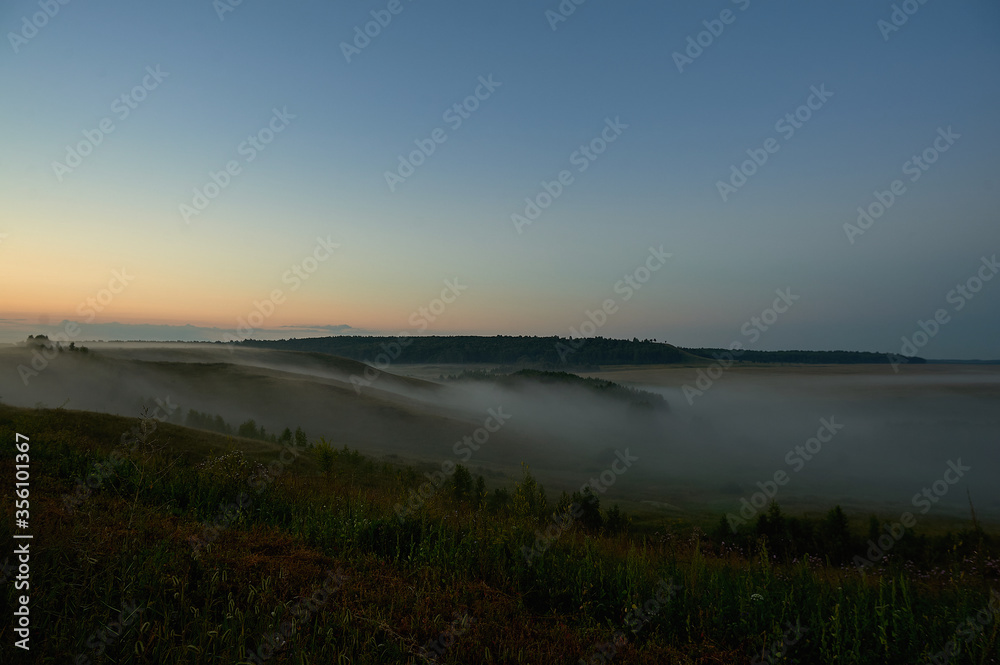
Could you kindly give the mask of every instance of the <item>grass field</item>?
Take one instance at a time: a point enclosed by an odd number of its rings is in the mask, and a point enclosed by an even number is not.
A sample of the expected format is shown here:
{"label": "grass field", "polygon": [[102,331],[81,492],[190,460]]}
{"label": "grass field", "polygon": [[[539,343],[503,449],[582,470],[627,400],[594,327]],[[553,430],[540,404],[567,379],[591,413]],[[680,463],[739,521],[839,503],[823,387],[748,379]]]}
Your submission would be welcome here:
{"label": "grass field", "polygon": [[[425,478],[412,467],[393,465],[320,440],[303,449],[106,414],[0,406],[0,440],[13,443],[17,432],[30,438],[30,580],[31,652],[14,649],[10,629],[2,635],[4,662],[69,663],[670,663],[938,663],[969,663],[1000,663],[1000,576],[997,534],[960,523],[947,535],[906,534],[885,557],[859,571],[852,558],[865,555],[869,535],[863,515],[849,515],[846,529],[781,514],[776,508],[737,533],[649,515],[630,525],[609,506],[546,495],[528,472],[515,486],[478,488],[459,471],[448,477],[424,500],[401,511]],[[11,556],[5,563],[4,590],[8,608],[17,603]],[[14,455],[3,456],[3,476],[8,487],[14,480]],[[2,496],[6,515],[15,510],[10,492]],[[10,544],[10,522],[5,519],[2,533]]]}

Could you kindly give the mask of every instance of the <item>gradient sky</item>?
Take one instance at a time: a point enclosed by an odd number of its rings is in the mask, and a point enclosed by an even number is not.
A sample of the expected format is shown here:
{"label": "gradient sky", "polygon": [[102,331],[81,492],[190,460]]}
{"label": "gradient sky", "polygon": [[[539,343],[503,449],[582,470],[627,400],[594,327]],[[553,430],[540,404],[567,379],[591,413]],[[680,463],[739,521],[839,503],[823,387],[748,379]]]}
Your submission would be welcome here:
{"label": "gradient sky", "polygon": [[[545,11],[558,11],[559,2],[443,2],[400,0],[401,11],[348,63],[341,46],[391,2],[246,1],[220,17],[221,0],[69,2],[34,32],[24,24],[41,11],[39,1],[9,0],[0,5],[2,117],[0,240],[0,341],[61,328],[64,320],[87,321],[87,298],[99,298],[117,269],[134,278],[93,317],[92,336],[138,339],[214,338],[237,327],[276,288],[286,297],[249,335],[323,334],[326,326],[385,333],[567,334],[610,298],[618,308],[595,334],[658,339],[684,346],[719,346],[752,341],[740,329],[770,306],[781,288],[801,297],[748,347],[895,351],[941,308],[949,317],[919,354],[934,358],[1000,358],[1000,279],[986,282],[971,300],[948,295],[1000,250],[998,152],[1000,145],[1000,6],[996,2],[928,0],[886,39],[877,22],[891,20],[893,3],[868,0],[812,2],[585,2],[553,30]],[[843,227],[897,178],[907,189],[880,218],[851,244]],[[781,148],[725,202],[716,184],[773,136]],[[511,218],[565,169],[574,180],[535,222],[518,233]],[[393,192],[384,175],[439,127],[448,138]],[[242,171],[188,224],[179,209],[233,159]],[[583,173],[570,162],[572,153],[599,135],[609,117],[629,125]],[[673,256],[627,301],[614,286],[661,246]],[[673,57],[726,9],[734,20],[680,73]],[[52,166],[108,117],[114,126],[79,166],[59,177]],[[902,169],[947,127],[960,137],[913,183]],[[787,140],[774,123],[806,102],[814,85],[834,94]],[[490,76],[501,85],[455,130],[442,115]],[[268,125],[275,108],[296,116],[250,163],[239,145]],[[314,253],[319,236],[340,245],[298,288],[284,274]],[[422,330],[413,321],[456,278],[466,289]],[[120,97],[142,83],[149,67],[169,74],[122,118]]]}

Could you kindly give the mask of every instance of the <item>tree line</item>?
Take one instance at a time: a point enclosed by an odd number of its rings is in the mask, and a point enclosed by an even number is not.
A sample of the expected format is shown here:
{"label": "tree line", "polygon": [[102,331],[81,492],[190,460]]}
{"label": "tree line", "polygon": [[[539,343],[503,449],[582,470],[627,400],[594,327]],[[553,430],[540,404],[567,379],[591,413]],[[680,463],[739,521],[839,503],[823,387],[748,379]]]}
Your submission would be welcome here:
{"label": "tree line", "polygon": [[214,415],[190,409],[185,417],[184,425],[188,427],[206,430],[228,435],[260,440],[281,444],[290,444],[294,442],[296,446],[304,447],[308,445],[308,438],[305,432],[301,427],[297,427],[293,432],[288,426],[279,434],[275,432],[268,432],[263,425],[258,425],[254,419],[248,419],[235,428],[223,419],[221,415]]}
{"label": "tree line", "polygon": [[[412,337],[344,336],[272,340],[247,340],[231,343],[249,347],[323,353],[369,363],[385,351],[388,344],[398,344],[401,348],[396,362],[423,364],[449,364],[484,363],[515,367],[528,365],[545,369],[593,367],[607,365],[696,363],[703,360],[712,361],[727,350],[719,348],[682,348],[652,339],[616,339],[601,337],[572,339],[556,336],[418,336]],[[784,351],[759,351],[743,350],[738,362],[760,363],[835,364],[889,364],[892,354],[838,350],[830,351],[788,350]],[[908,358],[907,363],[926,363],[925,358]],[[572,347],[573,353],[559,352]]]}

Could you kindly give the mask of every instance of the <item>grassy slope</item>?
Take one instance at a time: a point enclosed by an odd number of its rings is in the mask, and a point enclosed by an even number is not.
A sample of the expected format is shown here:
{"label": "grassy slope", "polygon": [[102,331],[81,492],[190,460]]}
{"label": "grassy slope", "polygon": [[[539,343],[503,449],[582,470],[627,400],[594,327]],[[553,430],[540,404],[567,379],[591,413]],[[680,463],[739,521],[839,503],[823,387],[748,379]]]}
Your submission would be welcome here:
{"label": "grassy slope", "polygon": [[[29,662],[238,663],[282,626],[299,599],[317,591],[330,571],[342,570],[347,582],[289,624],[288,643],[268,658],[267,663],[369,663],[427,662],[420,648],[455,626],[437,663],[570,663],[589,658],[621,628],[630,608],[653,598],[658,580],[671,580],[680,587],[648,624],[615,648],[614,663],[746,663],[798,621],[806,632],[788,651],[788,663],[916,663],[944,647],[961,623],[988,604],[987,588],[997,588],[997,574],[972,574],[972,563],[957,561],[937,572],[887,572],[862,578],[854,571],[806,563],[779,565],[765,555],[748,559],[730,550],[702,551],[703,542],[677,529],[638,543],[626,537],[589,536],[572,528],[529,567],[519,553],[538,524],[516,508],[489,514],[452,501],[444,488],[412,517],[400,523],[391,505],[421,481],[408,469],[377,465],[355,454],[338,454],[328,478],[319,473],[312,451],[291,462],[258,492],[245,483],[247,469],[200,473],[194,464],[237,447],[259,463],[271,464],[281,457],[277,446],[168,425],[159,426],[153,436],[163,448],[157,455],[136,454],[113,469],[71,514],[64,509],[61,496],[102,461],[137,420],[83,412],[0,408],[0,440],[13,442],[15,430],[32,437],[32,649]],[[997,663],[1000,621],[991,621],[950,663]],[[232,503],[245,490],[250,502],[234,520],[220,520],[220,504]],[[113,624],[126,602],[145,608],[136,621],[116,631]],[[13,460],[10,453],[3,457],[4,485],[11,487]],[[5,620],[0,650],[10,655],[13,638]],[[210,543],[196,557],[188,539],[200,536]],[[15,601],[10,581],[3,588],[10,607]],[[5,491],[0,502],[10,515],[11,494]],[[0,535],[10,542],[7,519]],[[471,617],[463,628],[455,617]]]}

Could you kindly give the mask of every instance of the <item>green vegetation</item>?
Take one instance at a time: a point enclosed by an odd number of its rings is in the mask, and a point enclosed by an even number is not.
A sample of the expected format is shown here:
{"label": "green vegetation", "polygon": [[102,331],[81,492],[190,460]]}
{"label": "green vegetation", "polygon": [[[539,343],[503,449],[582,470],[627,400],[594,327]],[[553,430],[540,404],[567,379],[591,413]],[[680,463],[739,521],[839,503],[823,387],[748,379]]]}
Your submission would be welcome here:
{"label": "green vegetation", "polygon": [[[293,440],[292,431],[286,427],[280,436],[272,432],[267,432],[263,425],[258,426],[255,420],[249,419],[241,424],[235,429],[219,415],[213,415],[190,409],[183,422],[187,427],[201,429],[228,435],[235,434],[240,437],[276,443],[291,444]],[[307,447],[308,439],[302,428],[298,427],[295,432],[294,437],[295,444],[301,447]]]}
{"label": "green vegetation", "polygon": [[[1000,583],[995,536],[976,528],[937,538],[903,537],[889,556],[860,573],[849,560],[873,533],[854,533],[839,508],[815,522],[785,515],[775,506],[734,535],[723,522],[715,535],[663,520],[654,533],[637,533],[617,507],[607,510],[587,491],[552,501],[526,468],[520,482],[488,492],[484,479],[459,466],[422,504],[401,518],[396,508],[426,479],[417,468],[390,465],[323,441],[307,449],[291,431],[276,443],[100,414],[0,407],[0,439],[13,443],[16,431],[31,437],[31,609],[33,662],[114,663],[312,663],[578,663],[751,663],[924,663],[951,643],[960,645],[950,664],[995,662],[1000,654],[1000,596],[990,597]],[[3,456],[4,478],[13,477],[13,454]],[[68,510],[62,496],[80,491],[81,499]],[[17,592],[9,581],[3,591],[10,608]],[[14,510],[10,491],[0,501],[9,516]],[[5,519],[0,536],[10,541],[10,521]],[[784,658],[773,655],[784,636]],[[4,654],[13,638],[6,632]]]}
{"label": "green vegetation", "polygon": [[25,344],[28,348],[37,349],[45,348],[46,349],[55,349],[61,353],[65,351],[87,353],[89,352],[89,348],[84,346],[77,347],[75,342],[70,342],[67,346],[60,342],[54,342],[49,339],[47,335],[40,334],[38,335],[28,335]]}

